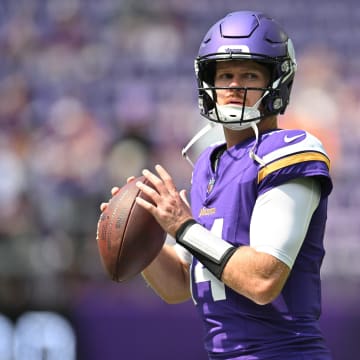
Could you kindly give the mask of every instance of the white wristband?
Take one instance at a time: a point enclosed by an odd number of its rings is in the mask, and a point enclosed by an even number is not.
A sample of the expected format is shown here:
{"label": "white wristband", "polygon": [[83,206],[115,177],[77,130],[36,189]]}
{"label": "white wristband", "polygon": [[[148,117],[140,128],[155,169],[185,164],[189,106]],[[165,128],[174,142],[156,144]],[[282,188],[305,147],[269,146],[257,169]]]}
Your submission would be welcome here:
{"label": "white wristband", "polygon": [[220,263],[224,254],[233,246],[229,243],[214,235],[208,230],[199,224],[194,224],[189,227],[185,233],[182,238],[182,243],[195,250],[217,263]]}

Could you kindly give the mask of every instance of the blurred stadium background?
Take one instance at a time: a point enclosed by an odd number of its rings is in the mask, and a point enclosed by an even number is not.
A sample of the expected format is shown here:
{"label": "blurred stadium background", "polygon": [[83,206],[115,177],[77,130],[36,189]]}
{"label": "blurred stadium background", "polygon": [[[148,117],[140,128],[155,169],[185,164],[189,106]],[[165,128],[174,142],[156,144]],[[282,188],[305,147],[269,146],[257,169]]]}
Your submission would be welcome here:
{"label": "blurred stadium background", "polygon": [[360,353],[360,260],[360,189],[359,185],[360,131],[358,116],[360,108],[360,8],[358,0],[291,0],[258,1],[254,0],[136,0],[0,0],[0,314],[0,360],[12,359],[9,350],[13,343],[18,359],[76,359],[80,360],[117,359],[207,359],[202,349],[201,326],[191,302],[181,305],[164,305],[138,277],[125,284],[113,284],[104,274],[97,251],[95,237],[100,202],[108,198],[111,186],[123,183],[128,175],[138,174],[144,166],[152,167],[156,161],[164,164],[174,176],[179,187],[188,187],[191,168],[180,156],[180,149],[205,122],[198,113],[193,63],[200,42],[208,27],[227,12],[243,9],[263,10],[281,21],[295,43],[299,68],[288,113],[280,119],[283,127],[305,127],[322,139],[333,160],[332,172],[335,188],[330,200],[326,241],[327,255],[323,268],[323,291],[324,311],[322,325],[335,359],[348,360]]}

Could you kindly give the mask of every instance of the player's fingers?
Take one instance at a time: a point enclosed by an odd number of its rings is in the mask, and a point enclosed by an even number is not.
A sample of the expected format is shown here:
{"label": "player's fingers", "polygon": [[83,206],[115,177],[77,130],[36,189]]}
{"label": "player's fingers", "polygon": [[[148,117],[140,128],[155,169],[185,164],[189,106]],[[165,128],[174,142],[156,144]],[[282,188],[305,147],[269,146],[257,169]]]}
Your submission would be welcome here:
{"label": "player's fingers", "polygon": [[164,185],[163,181],[157,176],[153,173],[148,170],[149,169],[144,169],[142,172],[143,176],[151,183],[160,194],[164,193],[166,191],[166,187]]}
{"label": "player's fingers", "polygon": [[114,196],[115,195],[120,191],[120,187],[115,186],[115,188],[114,186],[111,190],[111,195]]}
{"label": "player's fingers", "polygon": [[173,193],[177,191],[176,188],[176,187],[171,176],[161,165],[157,164],[155,167],[156,170],[162,180],[165,184],[170,193]]}
{"label": "player's fingers", "polygon": [[[111,195],[114,196],[119,192],[121,188],[117,186],[114,186],[111,190]],[[132,177],[128,177],[126,182],[129,183],[135,179],[137,177],[133,176],[130,176]]]}
{"label": "player's fingers", "polygon": [[108,206],[108,203],[104,202],[102,204],[101,202],[100,208],[101,212],[105,211]]}
{"label": "player's fingers", "polygon": [[129,183],[135,179],[137,178],[135,176],[131,176],[129,177],[128,177],[126,182]]}
{"label": "player's fingers", "polygon": [[137,181],[136,184],[137,187],[144,193],[153,200],[153,201],[156,205],[160,201],[160,197],[161,198],[159,194],[156,190],[140,181]]}
{"label": "player's fingers", "polygon": [[142,207],[146,210],[150,212],[153,216],[154,214],[155,206],[148,202],[142,198],[140,197],[136,197],[136,199],[135,199],[137,204]]}

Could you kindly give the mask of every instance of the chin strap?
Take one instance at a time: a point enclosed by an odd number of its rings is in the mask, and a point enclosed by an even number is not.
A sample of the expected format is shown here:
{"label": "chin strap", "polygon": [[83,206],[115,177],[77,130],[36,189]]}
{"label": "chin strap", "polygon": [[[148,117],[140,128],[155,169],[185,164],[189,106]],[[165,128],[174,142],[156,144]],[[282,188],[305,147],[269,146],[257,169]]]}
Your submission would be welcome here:
{"label": "chin strap", "polygon": [[195,134],[195,135],[182,150],[182,156],[189,162],[192,167],[194,167],[194,163],[191,160],[187,153],[188,153],[189,149],[207,133],[218,124],[212,123],[214,122],[209,122],[199,131]]}
{"label": "chin strap", "polygon": [[249,154],[250,158],[259,163],[260,165],[265,166],[266,164],[263,159],[256,154],[259,138],[259,133],[257,125],[255,122],[251,122],[250,125],[253,130],[255,134],[255,142],[251,149],[250,148]]}
{"label": "chin strap", "polygon": [[[210,122],[203,127],[203,128],[199,130],[181,151],[182,157],[186,159],[193,168],[194,164],[188,155],[188,152],[192,146],[216,126],[218,126],[218,124]],[[249,154],[250,158],[251,158],[258,163],[263,166],[267,165],[266,164],[261,157],[256,154],[257,147],[259,139],[259,133],[257,125],[257,120],[248,124],[253,129],[255,136],[255,142],[252,148],[250,149]],[[240,131],[242,130],[237,130]]]}

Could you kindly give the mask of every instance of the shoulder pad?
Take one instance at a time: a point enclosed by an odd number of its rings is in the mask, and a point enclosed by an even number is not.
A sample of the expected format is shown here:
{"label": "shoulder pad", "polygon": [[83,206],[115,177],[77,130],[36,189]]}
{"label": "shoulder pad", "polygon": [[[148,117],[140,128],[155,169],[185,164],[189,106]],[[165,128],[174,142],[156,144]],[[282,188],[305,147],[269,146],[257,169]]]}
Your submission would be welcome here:
{"label": "shoulder pad", "polygon": [[[269,141],[271,137],[271,142],[272,143],[276,143],[276,147],[268,147],[266,146],[264,155],[260,155],[265,164],[268,164],[278,159],[286,157],[290,155],[307,152],[316,152],[321,154],[328,158],[328,156],[320,140],[306,131],[294,130],[286,130],[274,133],[268,137]],[[272,138],[274,136],[276,138]]]}

